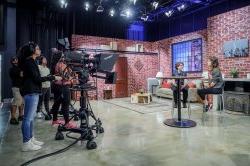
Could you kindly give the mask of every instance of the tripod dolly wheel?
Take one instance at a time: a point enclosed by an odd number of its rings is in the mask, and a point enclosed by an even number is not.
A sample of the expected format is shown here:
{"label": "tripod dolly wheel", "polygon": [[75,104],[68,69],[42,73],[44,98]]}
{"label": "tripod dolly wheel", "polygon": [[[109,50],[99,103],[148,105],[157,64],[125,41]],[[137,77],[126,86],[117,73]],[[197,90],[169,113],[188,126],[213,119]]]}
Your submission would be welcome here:
{"label": "tripod dolly wheel", "polygon": [[96,142],[92,141],[88,141],[86,147],[88,150],[96,149],[97,147],[97,146]]}
{"label": "tripod dolly wheel", "polygon": [[98,132],[100,133],[104,133],[104,128],[102,127],[100,127]]}
{"label": "tripod dolly wheel", "polygon": [[55,138],[55,140],[63,140],[64,138],[64,136],[62,132],[57,132]]}
{"label": "tripod dolly wheel", "polygon": [[79,119],[76,115],[74,118],[74,121],[78,121]]}

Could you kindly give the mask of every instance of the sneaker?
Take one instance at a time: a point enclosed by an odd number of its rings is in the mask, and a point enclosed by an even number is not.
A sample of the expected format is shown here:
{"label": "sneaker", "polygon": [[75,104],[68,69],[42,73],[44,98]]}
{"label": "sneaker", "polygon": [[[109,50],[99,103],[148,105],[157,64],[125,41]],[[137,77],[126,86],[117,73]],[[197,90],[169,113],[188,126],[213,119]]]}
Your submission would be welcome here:
{"label": "sneaker", "polygon": [[41,146],[45,143],[37,140],[33,137],[32,136],[31,140],[34,145],[37,145]]}
{"label": "sneaker", "polygon": [[50,114],[46,114],[48,115],[45,115],[45,120],[51,120],[52,118]]}
{"label": "sneaker", "polygon": [[54,120],[56,121],[52,121],[52,125],[58,125],[63,124],[62,121],[58,120]]}
{"label": "sneaker", "polygon": [[10,124],[14,125],[18,125],[19,123],[19,121],[15,118],[11,118],[10,120]]}
{"label": "sneaker", "polygon": [[77,128],[77,125],[75,123],[71,123],[69,122],[64,126],[69,129],[72,128]]}
{"label": "sneaker", "polygon": [[18,117],[18,121],[22,121],[23,119],[23,115]]}
{"label": "sneaker", "polygon": [[40,112],[38,112],[36,116],[37,119],[42,119],[43,118],[43,114]]}
{"label": "sneaker", "polygon": [[33,144],[32,140],[30,139],[28,142],[24,143],[23,144],[22,151],[24,152],[31,151],[35,151],[41,149],[41,146]]}
{"label": "sneaker", "polygon": [[183,103],[183,108],[187,108],[187,104],[185,103]]}

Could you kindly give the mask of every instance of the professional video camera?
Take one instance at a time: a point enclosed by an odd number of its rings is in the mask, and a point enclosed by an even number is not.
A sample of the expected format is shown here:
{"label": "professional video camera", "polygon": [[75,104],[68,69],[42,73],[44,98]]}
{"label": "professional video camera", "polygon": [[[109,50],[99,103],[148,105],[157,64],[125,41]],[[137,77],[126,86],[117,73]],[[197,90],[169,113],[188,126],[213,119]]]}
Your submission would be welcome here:
{"label": "professional video camera", "polygon": [[[69,50],[69,43],[61,41],[69,41],[66,39],[61,39],[57,42],[62,45],[63,45],[66,51],[62,52],[58,51],[54,55],[54,60],[63,60],[72,73],[69,75],[77,75],[77,83],[72,86],[71,91],[80,91],[81,96],[80,97],[80,109],[75,111],[73,117],[69,120],[76,119],[80,118],[80,127],[71,129],[66,128],[65,125],[59,125],[55,138],[57,140],[63,140],[64,136],[62,132],[68,131],[80,134],[80,138],[77,138],[82,141],[87,140],[87,146],[86,144],[87,149],[95,149],[98,145],[93,141],[94,137],[93,131],[96,131],[96,134],[105,132],[103,126],[102,128],[102,123],[100,119],[95,116],[91,107],[88,96],[88,91],[92,91],[97,89],[96,84],[89,83],[89,78],[92,77],[103,79],[105,79],[105,83],[110,84],[114,84],[116,79],[116,73],[112,71],[114,65],[118,57],[118,54],[98,54],[91,57],[90,55],[82,51],[76,50]],[[94,120],[94,124],[90,125],[89,119],[90,117]],[[67,77],[67,74],[63,74],[62,77]],[[70,138],[74,138],[72,137],[66,135]]]}

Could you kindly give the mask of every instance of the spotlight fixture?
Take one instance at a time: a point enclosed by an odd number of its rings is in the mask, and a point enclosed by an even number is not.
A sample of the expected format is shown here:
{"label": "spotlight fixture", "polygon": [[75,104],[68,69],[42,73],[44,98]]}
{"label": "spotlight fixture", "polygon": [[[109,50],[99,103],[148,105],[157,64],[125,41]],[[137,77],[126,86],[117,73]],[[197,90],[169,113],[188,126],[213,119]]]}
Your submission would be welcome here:
{"label": "spotlight fixture", "polygon": [[120,16],[129,18],[130,17],[132,16],[132,13],[130,9],[125,9],[127,10],[123,10],[120,14]]}
{"label": "spotlight fixture", "polygon": [[102,1],[103,0],[100,0],[100,3],[98,7],[97,8],[97,13],[102,13],[104,10],[103,6],[101,5]]}
{"label": "spotlight fixture", "polygon": [[131,3],[132,1],[135,6],[137,0],[130,0]]}
{"label": "spotlight fixture", "polygon": [[155,9],[158,7],[159,3],[155,1],[152,3],[152,5],[154,8]]}
{"label": "spotlight fixture", "polygon": [[67,2],[66,0],[60,0],[60,4],[61,8],[67,8],[68,3]]}
{"label": "spotlight fixture", "polygon": [[109,13],[109,14],[112,18],[115,14],[115,10],[113,9],[111,9]]}
{"label": "spotlight fixture", "polygon": [[88,2],[87,1],[84,5],[84,8],[87,12],[89,10],[90,6]]}
{"label": "spotlight fixture", "polygon": [[100,13],[104,11],[104,9],[100,4],[97,8],[97,11],[95,12]]}
{"label": "spotlight fixture", "polygon": [[148,20],[148,16],[145,14],[144,13],[141,17],[141,20],[146,21]]}
{"label": "spotlight fixture", "polygon": [[186,5],[185,4],[181,4],[181,5],[177,7],[178,11],[181,11],[185,9],[186,7]]}
{"label": "spotlight fixture", "polygon": [[174,11],[173,10],[169,10],[165,12],[165,15],[168,17],[172,16],[172,15]]}
{"label": "spotlight fixture", "polygon": [[132,13],[131,15],[131,10],[129,9],[127,9],[125,13],[127,18],[131,17]]}

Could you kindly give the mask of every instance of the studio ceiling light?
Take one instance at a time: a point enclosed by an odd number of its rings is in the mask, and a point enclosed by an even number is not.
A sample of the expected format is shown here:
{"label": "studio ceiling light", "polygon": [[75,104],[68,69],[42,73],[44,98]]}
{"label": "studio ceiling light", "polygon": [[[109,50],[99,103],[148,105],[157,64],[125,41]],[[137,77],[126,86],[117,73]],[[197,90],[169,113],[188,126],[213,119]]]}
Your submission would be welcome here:
{"label": "studio ceiling light", "polygon": [[155,1],[152,3],[152,4],[155,10],[158,6],[159,4],[159,3]]}
{"label": "studio ceiling light", "polygon": [[109,14],[112,18],[115,14],[115,10],[113,9],[111,9],[109,13]]}
{"label": "studio ceiling light", "polygon": [[101,3],[102,3],[102,0],[100,0],[100,2],[99,6],[98,6],[96,11],[99,13],[101,13],[105,10],[104,9]]}
{"label": "studio ceiling light", "polygon": [[137,0],[130,0],[131,3],[132,1],[135,6]]}
{"label": "studio ceiling light", "polygon": [[104,11],[104,9],[100,4],[97,8],[97,12],[100,13]]}
{"label": "studio ceiling light", "polygon": [[144,13],[141,17],[141,20],[146,21],[148,20],[148,16],[145,14]]}
{"label": "studio ceiling light", "polygon": [[89,10],[90,6],[88,2],[87,1],[84,5],[84,8],[87,12]]}
{"label": "studio ceiling light", "polygon": [[171,17],[174,11],[173,10],[169,10],[165,12],[165,14],[167,17]]}
{"label": "studio ceiling light", "polygon": [[131,17],[132,13],[131,15],[131,10],[129,9],[127,9],[125,13],[126,13],[126,17],[128,18]]}
{"label": "studio ceiling light", "polygon": [[185,4],[181,4],[181,5],[177,7],[178,11],[181,11],[185,9],[186,7],[186,5]]}
{"label": "studio ceiling light", "polygon": [[67,2],[66,0],[60,0],[60,4],[61,8],[67,8],[68,3]]}

